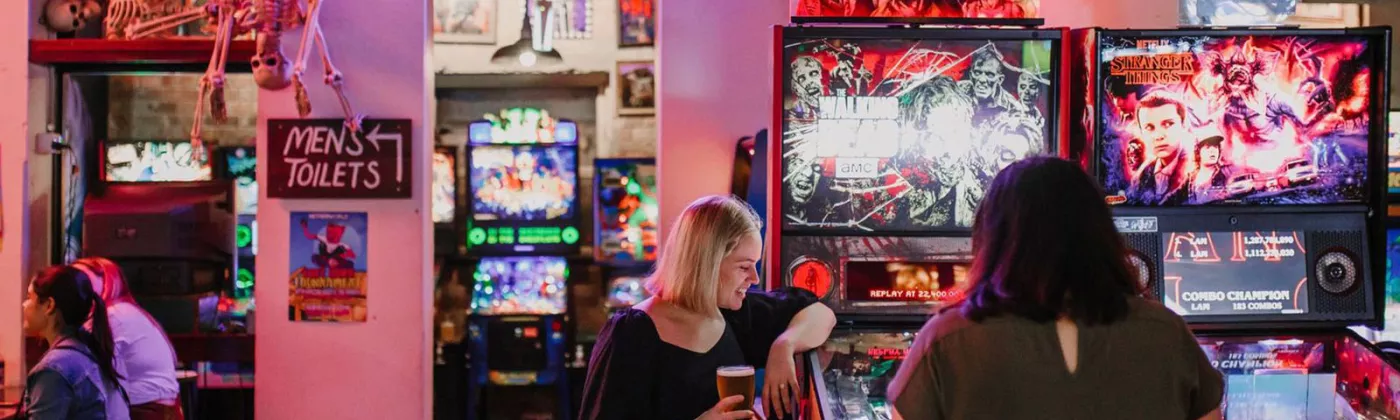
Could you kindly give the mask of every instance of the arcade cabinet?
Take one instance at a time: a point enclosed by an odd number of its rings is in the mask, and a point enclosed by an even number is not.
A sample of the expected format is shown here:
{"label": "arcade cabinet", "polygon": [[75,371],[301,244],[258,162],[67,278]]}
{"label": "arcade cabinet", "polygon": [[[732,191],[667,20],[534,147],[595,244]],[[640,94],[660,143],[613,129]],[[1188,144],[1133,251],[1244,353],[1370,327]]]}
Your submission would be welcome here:
{"label": "arcade cabinet", "polygon": [[855,28],[789,26],[774,29],[780,94],[776,96],[774,129],[783,135],[767,145],[767,156],[776,186],[768,200],[769,285],[807,288],[837,313],[838,323],[826,344],[802,356],[808,404],[804,418],[837,419],[888,419],[892,416],[884,391],[931,311],[959,300],[970,284],[971,226],[982,193],[998,171],[1024,156],[1060,153],[1065,123],[1061,76],[1064,30]]}
{"label": "arcade cabinet", "polygon": [[84,230],[83,255],[109,258],[120,265],[139,304],[157,320],[168,334],[216,332],[223,328],[219,304],[224,291],[230,288],[228,274],[234,266],[236,228],[234,210],[235,196],[233,181],[213,179],[209,156],[186,141],[109,142],[103,143],[99,155],[101,183],[90,189],[84,205]]}
{"label": "arcade cabinet", "polygon": [[[1347,327],[1380,325],[1385,267],[1385,146],[1390,36],[1389,27],[1331,30],[1075,30],[1072,44],[1078,69],[1074,97],[1093,101],[1074,105],[1081,118],[1075,137],[1090,140],[1081,157],[1103,185],[1148,297],[1159,300],[1190,323],[1207,354],[1226,378],[1225,418],[1394,418],[1400,415],[1400,374],[1379,350]],[[1190,176],[1160,178],[1151,174],[1191,166]],[[1251,112],[1267,108],[1269,117]]]}
{"label": "arcade cabinet", "polygon": [[[763,224],[759,233],[765,237],[768,226],[766,209],[768,204],[768,157],[767,153],[768,141],[768,129],[762,129],[753,136],[741,138],[736,145],[734,168],[731,181],[731,192],[735,195],[744,199],[748,204],[759,212],[759,216]],[[756,265],[759,272],[763,272],[765,262],[761,261]],[[754,289],[760,290],[768,287],[767,284],[754,285]]]}
{"label": "arcade cabinet", "polygon": [[255,281],[257,246],[257,208],[259,196],[259,186],[256,180],[256,156],[254,147],[226,147],[217,150],[220,177],[232,181],[234,185],[235,212],[237,220],[235,231],[235,242],[237,253],[229,295],[230,299],[225,302],[233,318],[244,322],[245,329],[247,313],[255,309],[253,295]]}
{"label": "arcade cabinet", "polygon": [[458,269],[471,273],[471,314],[466,324],[470,363],[468,417],[485,419],[530,417],[564,419],[570,416],[569,382],[565,370],[570,258],[580,255],[580,222],[577,125],[573,121],[552,119],[546,111],[518,107],[470,124],[467,154],[470,199],[465,226],[467,253],[473,257],[458,264]]}
{"label": "arcade cabinet", "polygon": [[470,276],[470,270],[464,276],[455,261],[459,258],[460,238],[458,196],[458,147],[436,146],[432,156],[430,205],[434,232],[434,313],[433,322],[435,326],[434,367],[434,420],[462,419],[466,414],[461,401],[467,400],[468,356],[464,341],[470,297],[468,291],[469,283],[461,280]]}

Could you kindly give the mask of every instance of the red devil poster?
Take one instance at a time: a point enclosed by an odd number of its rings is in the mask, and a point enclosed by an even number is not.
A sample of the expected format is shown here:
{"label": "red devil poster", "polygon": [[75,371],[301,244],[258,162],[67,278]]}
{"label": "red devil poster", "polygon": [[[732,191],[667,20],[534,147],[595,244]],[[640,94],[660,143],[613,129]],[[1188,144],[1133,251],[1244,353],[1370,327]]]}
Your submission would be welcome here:
{"label": "red devil poster", "polygon": [[367,269],[367,213],[337,213],[293,212],[291,216],[289,250],[291,276],[289,290],[289,319],[293,321],[364,322],[367,317]]}

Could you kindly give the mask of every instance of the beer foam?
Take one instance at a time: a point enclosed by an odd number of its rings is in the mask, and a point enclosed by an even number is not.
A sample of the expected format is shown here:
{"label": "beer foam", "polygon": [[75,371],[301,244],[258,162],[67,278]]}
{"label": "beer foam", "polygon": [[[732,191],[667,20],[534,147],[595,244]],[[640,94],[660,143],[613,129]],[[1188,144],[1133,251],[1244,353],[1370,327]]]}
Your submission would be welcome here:
{"label": "beer foam", "polygon": [[717,369],[717,376],[734,377],[738,377],[753,376],[755,373],[755,369],[751,366],[725,366]]}

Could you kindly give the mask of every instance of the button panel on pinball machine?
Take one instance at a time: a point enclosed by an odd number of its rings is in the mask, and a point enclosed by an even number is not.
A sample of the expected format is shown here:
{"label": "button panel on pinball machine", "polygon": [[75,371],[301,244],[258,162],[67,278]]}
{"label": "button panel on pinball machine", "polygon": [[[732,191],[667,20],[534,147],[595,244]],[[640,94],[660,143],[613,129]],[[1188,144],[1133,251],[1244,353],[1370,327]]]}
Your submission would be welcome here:
{"label": "button panel on pinball machine", "polygon": [[1087,140],[1073,149],[1101,183],[1149,295],[1181,315],[1194,329],[1204,350],[1226,379],[1224,418],[1394,418],[1400,414],[1394,390],[1400,390],[1400,376],[1379,350],[1347,327],[1379,325],[1383,292],[1386,141],[1390,28],[1317,29],[1074,30],[1072,37],[1075,111],[1079,116],[1074,138]]}

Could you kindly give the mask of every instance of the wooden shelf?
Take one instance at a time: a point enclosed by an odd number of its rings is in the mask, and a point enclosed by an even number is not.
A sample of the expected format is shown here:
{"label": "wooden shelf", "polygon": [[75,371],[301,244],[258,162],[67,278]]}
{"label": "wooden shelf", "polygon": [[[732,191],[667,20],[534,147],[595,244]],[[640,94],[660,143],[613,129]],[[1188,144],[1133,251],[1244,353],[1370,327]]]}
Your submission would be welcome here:
{"label": "wooden shelf", "polygon": [[[171,39],[130,41],[97,39],[55,39],[51,40],[30,40],[29,59],[31,63],[43,65],[66,64],[198,64],[209,63],[213,50],[213,41],[208,39]],[[228,63],[247,63],[254,54],[256,48],[253,40],[237,40],[230,46]]]}

